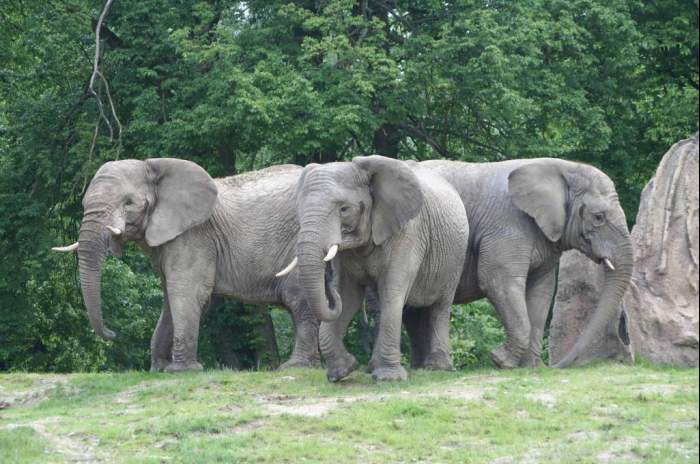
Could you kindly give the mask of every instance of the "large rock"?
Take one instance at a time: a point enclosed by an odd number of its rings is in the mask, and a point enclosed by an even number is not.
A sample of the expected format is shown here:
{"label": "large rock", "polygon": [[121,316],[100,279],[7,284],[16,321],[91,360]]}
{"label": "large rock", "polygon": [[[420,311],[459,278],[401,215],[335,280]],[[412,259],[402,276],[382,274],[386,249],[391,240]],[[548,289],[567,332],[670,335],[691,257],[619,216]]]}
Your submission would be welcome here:
{"label": "large rock", "polygon": [[698,289],[698,255],[699,251],[698,228],[699,201],[698,196],[698,133],[694,137],[676,143],[664,156],[655,175],[642,192],[640,208],[632,235],[635,252],[635,267],[631,286],[624,299],[624,308],[629,317],[630,334],[636,353],[655,362],[694,366],[698,366],[699,316]]}
{"label": "large rock", "polygon": [[[597,265],[585,255],[574,249],[563,254],[559,266],[559,280],[552,319],[550,327],[549,346],[550,363],[555,364],[566,355],[577,341],[591,316],[595,311],[598,300],[603,288],[605,272],[602,265]],[[595,359],[614,359],[624,362],[633,362],[634,358],[630,343],[625,314],[621,311],[607,327],[605,333],[594,342],[577,364],[582,364]]]}

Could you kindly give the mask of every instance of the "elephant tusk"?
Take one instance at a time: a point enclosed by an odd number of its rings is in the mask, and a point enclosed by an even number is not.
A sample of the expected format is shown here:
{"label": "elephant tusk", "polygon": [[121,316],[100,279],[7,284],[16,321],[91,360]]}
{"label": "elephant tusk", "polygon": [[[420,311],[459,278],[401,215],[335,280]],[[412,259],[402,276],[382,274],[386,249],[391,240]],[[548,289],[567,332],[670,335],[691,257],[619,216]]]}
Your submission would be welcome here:
{"label": "elephant tusk", "polygon": [[79,246],[79,242],[76,242],[72,244],[67,246],[58,247],[54,247],[50,248],[54,251],[59,252],[71,252],[77,250]]}
{"label": "elephant tusk", "polygon": [[612,263],[608,258],[604,258],[603,261],[606,266],[612,271],[615,271],[616,269],[614,265]]}
{"label": "elephant tusk", "polygon": [[275,275],[275,277],[281,277],[286,275],[290,273],[296,266],[298,262],[298,258],[295,256],[293,260],[291,261],[289,265]]}
{"label": "elephant tusk", "polygon": [[121,229],[117,228],[107,225],[106,227],[113,235],[118,236],[122,234],[122,233]]}
{"label": "elephant tusk", "polygon": [[336,255],[338,250],[338,244],[331,246],[327,254],[324,258],[324,261],[327,262],[331,261]]}

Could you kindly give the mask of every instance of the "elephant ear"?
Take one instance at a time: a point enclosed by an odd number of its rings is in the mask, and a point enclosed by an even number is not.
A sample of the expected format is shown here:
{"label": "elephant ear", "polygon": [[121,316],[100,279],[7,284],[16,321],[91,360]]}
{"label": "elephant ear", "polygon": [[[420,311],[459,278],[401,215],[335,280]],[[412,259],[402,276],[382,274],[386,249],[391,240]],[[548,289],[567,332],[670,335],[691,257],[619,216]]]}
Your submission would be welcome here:
{"label": "elephant ear", "polygon": [[538,226],[551,242],[557,242],[563,235],[566,223],[566,207],[568,186],[558,166],[544,162],[537,162],[524,165],[510,173],[508,180],[508,188],[514,205],[533,218]]}
{"label": "elephant ear", "polygon": [[158,246],[174,238],[189,229],[208,220],[212,214],[218,191],[214,181],[205,170],[195,163],[184,160],[168,158],[146,159],[149,175],[149,179],[155,192],[155,204],[146,228],[145,238],[149,246]]}
{"label": "elephant ear", "polygon": [[373,201],[371,216],[372,237],[375,244],[379,245],[404,228],[408,222],[418,214],[424,202],[424,195],[418,179],[412,170],[402,161],[375,155],[363,157],[356,157],[351,161],[358,167],[366,171],[370,177],[369,185]]}

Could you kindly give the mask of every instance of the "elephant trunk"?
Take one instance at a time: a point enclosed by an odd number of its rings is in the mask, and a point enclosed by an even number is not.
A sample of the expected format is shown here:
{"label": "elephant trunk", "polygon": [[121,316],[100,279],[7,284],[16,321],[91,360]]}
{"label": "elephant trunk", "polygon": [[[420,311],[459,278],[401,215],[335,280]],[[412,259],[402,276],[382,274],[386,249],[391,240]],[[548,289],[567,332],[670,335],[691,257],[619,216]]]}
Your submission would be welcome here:
{"label": "elephant trunk", "polygon": [[342,311],[342,303],[337,290],[337,270],[333,264],[332,260],[328,262],[324,261],[325,252],[321,244],[323,243],[317,231],[319,225],[311,225],[307,227],[303,227],[299,234],[299,240],[297,246],[297,254],[299,261],[299,275],[301,285],[308,303],[319,320],[329,322],[336,320]]}
{"label": "elephant trunk", "polygon": [[619,241],[616,255],[613,260],[615,270],[605,267],[605,283],[597,306],[590,320],[584,329],[581,335],[569,353],[553,367],[558,368],[564,368],[576,363],[594,341],[603,334],[606,327],[619,313],[624,295],[630,283],[633,267],[633,256],[632,245],[628,234]]}
{"label": "elephant trunk", "polygon": [[81,289],[90,322],[96,334],[106,340],[112,340],[116,337],[115,333],[104,325],[101,303],[101,268],[107,254],[107,238],[104,226],[84,219],[80,231],[78,252]]}

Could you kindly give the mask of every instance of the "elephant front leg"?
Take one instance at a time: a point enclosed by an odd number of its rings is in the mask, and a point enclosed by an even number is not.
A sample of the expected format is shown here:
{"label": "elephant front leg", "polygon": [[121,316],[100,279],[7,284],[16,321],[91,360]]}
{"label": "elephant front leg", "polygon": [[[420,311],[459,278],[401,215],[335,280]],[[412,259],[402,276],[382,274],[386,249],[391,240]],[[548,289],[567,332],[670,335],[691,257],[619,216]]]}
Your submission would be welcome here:
{"label": "elephant front leg", "polygon": [[156,372],[163,371],[172,361],[173,329],[173,324],[170,309],[167,300],[167,292],[164,296],[163,306],[161,314],[155,330],[151,339],[151,372]]}
{"label": "elephant front leg", "polygon": [[[374,380],[383,381],[398,381],[407,379],[408,375],[405,369],[400,363],[401,356],[400,345],[402,314],[407,289],[401,286],[388,286],[392,291],[380,289],[379,294],[381,313],[377,338],[372,357],[374,365],[372,376]],[[405,279],[403,283],[407,281],[412,281],[412,279]]]}
{"label": "elephant front leg", "polygon": [[526,291],[526,301],[530,325],[530,340],[528,349],[522,358],[520,363],[521,367],[543,367],[544,364],[541,358],[543,335],[546,322],[552,302],[556,283],[556,271],[553,269],[546,272],[531,276]]}
{"label": "elephant front leg", "polygon": [[166,372],[198,371],[202,370],[202,366],[197,360],[197,352],[200,317],[211,292],[210,288],[203,285],[180,284],[169,281],[168,286],[169,301],[173,323],[172,362],[164,368]]}
{"label": "elephant front leg", "polygon": [[343,340],[348,326],[362,305],[363,293],[361,286],[341,280],[341,298],[343,302],[343,309],[338,319],[332,322],[322,322],[319,329],[319,342],[322,356],[326,364],[328,381],[335,382],[341,380],[358,368],[359,364],[354,356],[346,350]]}

